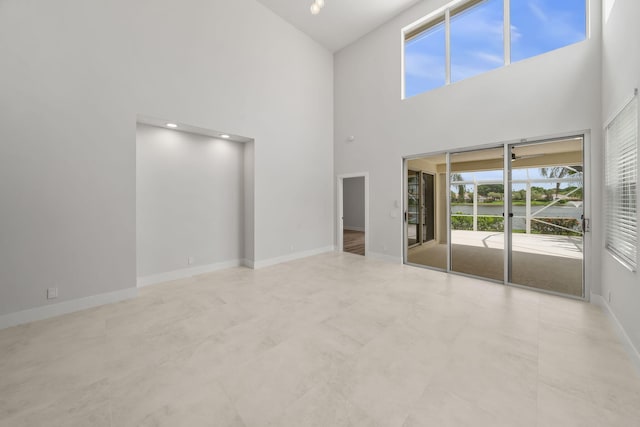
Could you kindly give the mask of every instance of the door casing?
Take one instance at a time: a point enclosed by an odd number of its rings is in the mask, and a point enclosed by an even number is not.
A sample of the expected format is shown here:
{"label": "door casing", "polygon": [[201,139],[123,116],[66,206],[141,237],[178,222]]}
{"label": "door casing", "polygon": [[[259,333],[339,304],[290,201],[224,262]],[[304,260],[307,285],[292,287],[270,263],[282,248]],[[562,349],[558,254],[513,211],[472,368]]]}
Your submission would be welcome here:
{"label": "door casing", "polygon": [[350,178],[364,177],[365,219],[365,257],[369,254],[370,231],[369,222],[369,172],[361,172],[359,173],[342,174],[337,176],[337,215],[336,246],[339,252],[344,252],[344,241],[343,237],[344,229],[344,203],[343,199],[344,193],[344,180]]}

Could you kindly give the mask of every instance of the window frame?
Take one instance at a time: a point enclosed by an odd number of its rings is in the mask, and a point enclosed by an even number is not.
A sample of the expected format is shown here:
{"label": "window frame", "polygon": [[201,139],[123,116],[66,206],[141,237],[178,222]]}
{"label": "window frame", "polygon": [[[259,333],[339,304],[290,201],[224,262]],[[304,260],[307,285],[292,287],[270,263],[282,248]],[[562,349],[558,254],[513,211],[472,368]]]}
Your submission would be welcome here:
{"label": "window frame", "polygon": [[435,29],[441,25],[444,32],[445,47],[444,70],[445,77],[442,86],[439,86],[419,92],[409,96],[408,98],[445,86],[449,83],[448,80],[450,64],[448,52],[449,40],[448,26],[445,25],[445,15],[432,19],[417,31],[412,31],[403,35],[402,50],[402,93],[403,99],[405,99],[406,87],[406,76],[404,72],[406,65],[406,46],[408,43],[426,33]]}
{"label": "window frame", "polygon": [[[412,38],[444,21],[445,31],[445,83],[442,87],[452,85],[451,74],[451,18],[458,14],[484,2],[486,0],[454,0],[401,29],[401,101],[433,90],[433,89],[406,97],[406,68],[405,43]],[[511,58],[511,25],[510,0],[503,0],[504,14],[503,21],[504,61],[503,66],[496,69],[508,66],[512,63]],[[590,40],[590,23],[591,19],[590,0],[585,0],[585,39],[560,48],[560,49]],[[554,49],[529,58],[532,58],[545,54],[558,49]],[[525,58],[518,62],[529,59]]]}

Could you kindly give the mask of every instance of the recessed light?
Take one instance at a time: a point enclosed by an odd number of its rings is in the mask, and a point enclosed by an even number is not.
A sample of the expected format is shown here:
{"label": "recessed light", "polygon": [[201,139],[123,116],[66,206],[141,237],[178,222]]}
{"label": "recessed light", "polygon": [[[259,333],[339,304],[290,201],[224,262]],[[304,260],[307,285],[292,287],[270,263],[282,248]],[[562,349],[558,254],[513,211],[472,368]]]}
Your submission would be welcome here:
{"label": "recessed light", "polygon": [[166,126],[170,128],[177,128],[178,126],[177,124],[171,123],[167,123]]}
{"label": "recessed light", "polygon": [[220,134],[220,137],[226,139],[230,138],[230,135],[226,134],[222,134],[221,136]]}

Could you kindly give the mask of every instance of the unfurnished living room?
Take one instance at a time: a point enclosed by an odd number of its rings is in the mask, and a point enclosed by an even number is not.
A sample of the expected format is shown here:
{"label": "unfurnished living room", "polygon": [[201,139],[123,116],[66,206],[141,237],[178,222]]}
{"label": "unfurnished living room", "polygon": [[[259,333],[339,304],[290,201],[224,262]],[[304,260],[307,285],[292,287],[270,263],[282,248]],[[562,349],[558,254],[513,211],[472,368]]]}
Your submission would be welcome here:
{"label": "unfurnished living room", "polygon": [[640,82],[640,3],[636,0],[111,0],[0,0],[0,426],[392,426],[640,426],[640,280],[638,276],[638,90]]}

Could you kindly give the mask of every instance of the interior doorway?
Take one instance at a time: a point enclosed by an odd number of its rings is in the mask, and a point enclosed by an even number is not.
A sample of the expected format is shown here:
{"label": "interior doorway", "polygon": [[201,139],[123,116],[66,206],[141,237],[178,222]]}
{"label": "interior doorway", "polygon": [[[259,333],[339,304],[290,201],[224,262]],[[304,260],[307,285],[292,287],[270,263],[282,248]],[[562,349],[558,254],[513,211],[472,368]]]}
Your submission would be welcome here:
{"label": "interior doorway", "polygon": [[[584,152],[585,135],[578,135],[539,141],[507,144],[491,147],[438,154],[405,160],[406,187],[405,196],[405,263],[434,268],[583,299],[586,295],[584,273],[585,234],[587,230],[588,204],[584,201],[588,194],[585,190]],[[435,238],[432,243],[424,242],[423,221],[420,212],[426,204],[418,200],[425,195],[420,187],[425,185],[421,177],[424,170],[433,171],[434,185]]]}
{"label": "interior doorway", "polygon": [[342,175],[338,177],[338,239],[338,250],[364,256],[368,253],[368,220],[369,216],[368,207],[368,174],[362,173],[358,174]]}

